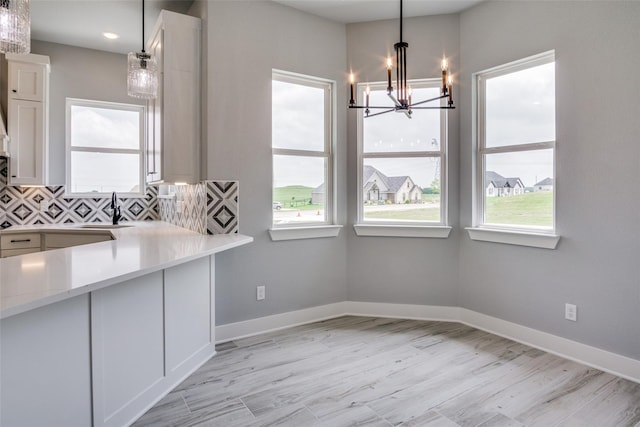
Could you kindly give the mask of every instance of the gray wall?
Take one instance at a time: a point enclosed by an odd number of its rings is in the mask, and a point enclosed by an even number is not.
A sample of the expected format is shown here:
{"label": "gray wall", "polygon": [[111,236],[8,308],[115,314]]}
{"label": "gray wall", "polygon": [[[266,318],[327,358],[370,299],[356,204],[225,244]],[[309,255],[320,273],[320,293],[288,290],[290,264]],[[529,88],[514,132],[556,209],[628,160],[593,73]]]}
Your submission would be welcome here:
{"label": "gray wall", "polygon": [[[216,258],[216,316],[218,325],[345,300],[346,296],[346,238],[344,229],[338,238],[272,242],[267,233],[271,223],[272,172],[271,166],[271,73],[274,68],[336,80],[337,156],[338,222],[345,223],[345,190],[345,101],[346,55],[345,27],[272,2],[211,1],[207,3],[208,29],[208,112],[207,149],[208,179],[238,179],[240,183],[240,232],[255,237],[253,244],[220,254]],[[256,301],[256,285],[266,285],[266,301]]]}
{"label": "gray wall", "polygon": [[126,79],[127,56],[124,55],[40,41],[32,40],[32,53],[50,56],[51,69],[50,78],[50,97],[49,154],[50,158],[49,169],[50,185],[63,185],[65,181],[65,155],[66,97],[144,105],[144,102],[128,97]]}
{"label": "gray wall", "polygon": [[[458,198],[458,109],[449,113],[449,224],[455,227],[448,239],[357,237],[352,227],[357,217],[357,123],[355,111],[348,111],[348,226],[345,230],[348,236],[348,299],[355,301],[443,305],[455,305],[458,279],[458,230],[457,226]],[[444,15],[439,16],[404,19],[404,41],[409,43],[407,56],[408,79],[437,78],[441,75],[440,60],[444,52],[451,61],[451,70],[456,73],[460,70],[459,55],[459,15]],[[399,40],[398,19],[366,23],[351,24],[347,26],[347,50],[349,65],[361,82],[386,80],[384,58],[393,51],[393,44]],[[342,102],[347,102],[347,98],[342,98]]]}
{"label": "gray wall", "polygon": [[[557,125],[557,229],[562,238],[556,251],[471,241],[463,231],[460,237],[460,304],[466,308],[635,358],[640,359],[640,164],[640,54],[640,2],[487,2],[463,13],[460,18],[462,87],[460,115],[460,227],[471,226],[472,164],[473,143],[472,122],[471,73],[552,49],[556,51]],[[564,320],[564,302],[578,304],[578,323]]]}

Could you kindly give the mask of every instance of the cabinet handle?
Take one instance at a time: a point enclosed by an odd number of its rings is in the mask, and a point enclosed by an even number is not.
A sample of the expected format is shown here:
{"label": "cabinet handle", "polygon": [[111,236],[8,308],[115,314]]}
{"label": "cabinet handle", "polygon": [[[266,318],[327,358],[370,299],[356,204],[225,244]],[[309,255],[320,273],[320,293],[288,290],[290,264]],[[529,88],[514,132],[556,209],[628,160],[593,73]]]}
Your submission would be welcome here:
{"label": "cabinet handle", "polygon": [[13,178],[14,178],[18,177],[15,175],[10,176]]}
{"label": "cabinet handle", "polygon": [[13,239],[9,241],[12,243],[22,243],[31,242],[31,239]]}
{"label": "cabinet handle", "polygon": [[16,89],[12,89],[13,94],[14,93],[17,93],[17,90]]}

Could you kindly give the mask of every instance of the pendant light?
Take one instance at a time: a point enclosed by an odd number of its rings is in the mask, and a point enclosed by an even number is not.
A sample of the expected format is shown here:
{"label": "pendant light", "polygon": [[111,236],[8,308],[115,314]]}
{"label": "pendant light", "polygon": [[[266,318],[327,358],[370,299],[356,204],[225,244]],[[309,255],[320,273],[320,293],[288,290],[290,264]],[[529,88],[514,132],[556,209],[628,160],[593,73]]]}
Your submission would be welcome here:
{"label": "pendant light", "polygon": [[128,55],[128,77],[127,81],[128,95],[135,98],[146,99],[154,99],[157,97],[158,85],[158,72],[156,58],[145,52],[144,45],[144,0],[142,0],[142,48],[141,52],[130,52]]}
{"label": "pendant light", "polygon": [[[403,0],[400,0],[400,41],[394,45],[396,56],[395,60],[396,76],[396,89],[392,84],[392,72],[394,67],[391,57],[387,58],[387,94],[394,104],[390,106],[369,106],[370,87],[366,87],[365,106],[356,104],[354,97],[355,78],[352,72],[350,76],[350,99],[348,107],[354,109],[365,109],[365,117],[371,117],[392,112],[404,113],[410,119],[413,109],[454,109],[452,79],[446,58],[443,57],[441,64],[442,74],[442,85],[440,95],[433,98],[412,103],[412,91],[407,82],[407,53],[408,43],[403,41]],[[384,110],[372,114],[370,110]],[[444,98],[448,99],[441,103]]]}
{"label": "pendant light", "polygon": [[25,54],[30,53],[30,41],[31,37],[30,26],[30,0],[0,0],[0,52],[4,53]]}

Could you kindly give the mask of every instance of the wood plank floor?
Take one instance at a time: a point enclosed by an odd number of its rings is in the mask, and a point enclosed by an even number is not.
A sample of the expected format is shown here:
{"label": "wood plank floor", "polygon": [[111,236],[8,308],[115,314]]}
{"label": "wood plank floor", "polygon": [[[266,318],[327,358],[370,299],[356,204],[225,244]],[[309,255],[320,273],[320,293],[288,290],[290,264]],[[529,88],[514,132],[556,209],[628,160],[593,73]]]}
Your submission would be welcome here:
{"label": "wood plank floor", "polygon": [[137,421],[134,426],[328,426],[427,426],[431,427],[482,426],[583,426],[596,427],[619,426],[640,426],[640,385],[603,372],[458,323],[405,320],[347,316],[223,344],[216,355]]}

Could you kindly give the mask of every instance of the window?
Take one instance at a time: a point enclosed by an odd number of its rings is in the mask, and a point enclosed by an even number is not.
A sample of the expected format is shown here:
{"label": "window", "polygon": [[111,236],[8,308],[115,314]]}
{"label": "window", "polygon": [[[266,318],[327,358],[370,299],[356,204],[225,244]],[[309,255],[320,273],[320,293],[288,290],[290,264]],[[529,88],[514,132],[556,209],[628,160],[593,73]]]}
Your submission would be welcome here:
{"label": "window", "polygon": [[555,228],[554,209],[555,179],[554,175],[555,139],[555,65],[553,51],[500,67],[476,75],[478,124],[478,142],[476,188],[476,225],[490,228],[553,233]]}
{"label": "window", "polygon": [[333,202],[332,145],[333,138],[332,115],[332,83],[322,79],[274,71],[272,78],[272,142],[273,164],[273,197],[272,201],[273,225],[278,227],[331,224],[333,218],[332,211]]}
{"label": "window", "polygon": [[[431,226],[446,224],[446,189],[447,111],[438,109],[414,109],[409,120],[405,114],[393,112],[365,119],[363,114],[359,112],[358,146],[360,155],[359,186],[359,224]],[[439,80],[419,80],[410,82],[414,99],[429,99],[439,96]],[[389,105],[385,84],[370,84],[370,105]],[[358,85],[359,96],[363,96],[366,85]]]}
{"label": "window", "polygon": [[143,196],[144,190],[143,175],[144,106],[75,99],[67,99],[66,105],[67,123],[67,163],[66,194],[70,196],[99,197],[110,195],[115,191],[127,197]]}

